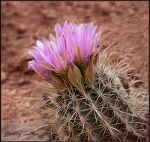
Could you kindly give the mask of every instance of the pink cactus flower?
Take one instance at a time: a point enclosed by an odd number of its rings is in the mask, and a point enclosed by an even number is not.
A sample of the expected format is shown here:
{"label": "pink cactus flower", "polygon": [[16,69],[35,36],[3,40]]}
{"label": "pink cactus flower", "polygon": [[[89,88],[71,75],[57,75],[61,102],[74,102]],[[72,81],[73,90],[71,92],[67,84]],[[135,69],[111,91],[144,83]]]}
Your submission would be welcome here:
{"label": "pink cactus flower", "polygon": [[29,54],[35,59],[31,61],[29,61],[28,65],[29,69],[33,70],[39,74],[45,79],[49,77],[50,77],[53,72],[64,72],[68,70],[69,65],[74,64],[77,62],[79,63],[81,62],[88,63],[90,60],[91,55],[95,53],[98,46],[99,38],[100,33],[95,31],[97,27],[92,24],[92,23],[88,24],[84,24],[78,25],[71,23],[67,23],[67,21],[66,21],[63,26],[63,27],[59,24],[56,25],[55,28],[56,37],[51,36],[50,40],[45,39],[42,41],[37,40],[35,49],[29,50]]}

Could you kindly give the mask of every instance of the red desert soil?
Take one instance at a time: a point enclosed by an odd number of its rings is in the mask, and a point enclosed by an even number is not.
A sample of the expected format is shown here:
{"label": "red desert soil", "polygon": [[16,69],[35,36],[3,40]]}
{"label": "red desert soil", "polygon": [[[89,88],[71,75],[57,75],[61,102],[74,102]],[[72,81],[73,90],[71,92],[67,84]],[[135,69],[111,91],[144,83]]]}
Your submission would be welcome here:
{"label": "red desert soil", "polygon": [[135,68],[135,73],[140,73],[141,75],[140,80],[141,78],[143,82],[142,87],[147,88],[148,86],[148,1],[120,2],[50,2],[44,2],[40,1],[36,2],[26,1],[27,2],[15,1],[16,2],[10,1],[12,2],[2,2],[2,44],[1,48],[2,52],[2,67],[1,73],[2,89],[2,122],[8,121],[9,122],[23,123],[27,121],[39,120],[42,117],[37,113],[32,111],[28,111],[37,103],[40,96],[39,92],[34,88],[38,86],[41,80],[33,71],[29,71],[27,67],[27,62],[32,59],[27,53],[34,45],[36,40],[44,37],[48,37],[49,33],[54,32],[54,25],[59,22],[61,24],[66,20],[78,23],[88,22],[92,22],[97,25],[99,30],[102,30],[101,43],[106,46],[110,44],[115,41],[116,45],[112,49],[112,51],[115,50],[119,51],[121,57],[130,53],[133,60],[131,66]]}

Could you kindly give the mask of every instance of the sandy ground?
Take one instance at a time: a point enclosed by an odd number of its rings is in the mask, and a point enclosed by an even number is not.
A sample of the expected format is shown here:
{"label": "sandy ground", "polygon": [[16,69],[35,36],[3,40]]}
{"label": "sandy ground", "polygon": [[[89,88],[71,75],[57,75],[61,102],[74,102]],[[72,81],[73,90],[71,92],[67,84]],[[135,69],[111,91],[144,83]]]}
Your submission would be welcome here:
{"label": "sandy ground", "polygon": [[35,89],[41,81],[38,77],[33,71],[29,71],[27,67],[27,62],[32,59],[27,54],[28,50],[34,46],[36,40],[44,37],[48,37],[49,33],[53,33],[54,32],[53,28],[56,23],[64,23],[65,20],[78,23],[88,22],[92,22],[97,25],[99,30],[102,30],[101,43],[106,46],[116,41],[116,45],[112,49],[112,51],[116,50],[120,52],[121,57],[130,53],[133,60],[131,66],[135,68],[135,74],[137,73],[141,74],[140,79],[145,82],[141,86],[147,89],[148,85],[148,24],[148,2],[144,1],[124,2],[44,2],[40,1],[36,2],[23,2],[17,1],[15,2],[2,2],[2,44],[1,48],[2,54],[2,68],[1,72],[2,90],[2,122],[11,122],[22,123],[39,119],[40,121],[41,117],[37,112],[30,111],[34,105],[38,102],[40,98],[40,94]]}

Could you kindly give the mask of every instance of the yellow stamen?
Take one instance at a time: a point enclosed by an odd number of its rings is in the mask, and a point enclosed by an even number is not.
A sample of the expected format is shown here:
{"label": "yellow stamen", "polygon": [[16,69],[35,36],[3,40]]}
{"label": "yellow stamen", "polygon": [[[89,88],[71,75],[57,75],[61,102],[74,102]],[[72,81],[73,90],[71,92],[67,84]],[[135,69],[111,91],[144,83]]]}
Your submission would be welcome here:
{"label": "yellow stamen", "polygon": [[63,57],[65,58],[63,59],[68,59],[69,57],[69,55],[65,53],[64,53]]}

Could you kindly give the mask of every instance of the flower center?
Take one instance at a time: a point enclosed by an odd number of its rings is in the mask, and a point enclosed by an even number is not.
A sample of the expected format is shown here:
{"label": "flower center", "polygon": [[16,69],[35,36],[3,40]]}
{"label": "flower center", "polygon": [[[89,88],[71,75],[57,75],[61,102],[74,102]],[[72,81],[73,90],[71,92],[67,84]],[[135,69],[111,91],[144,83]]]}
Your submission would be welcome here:
{"label": "flower center", "polygon": [[69,58],[69,54],[65,53],[63,55],[64,59],[68,59]]}

